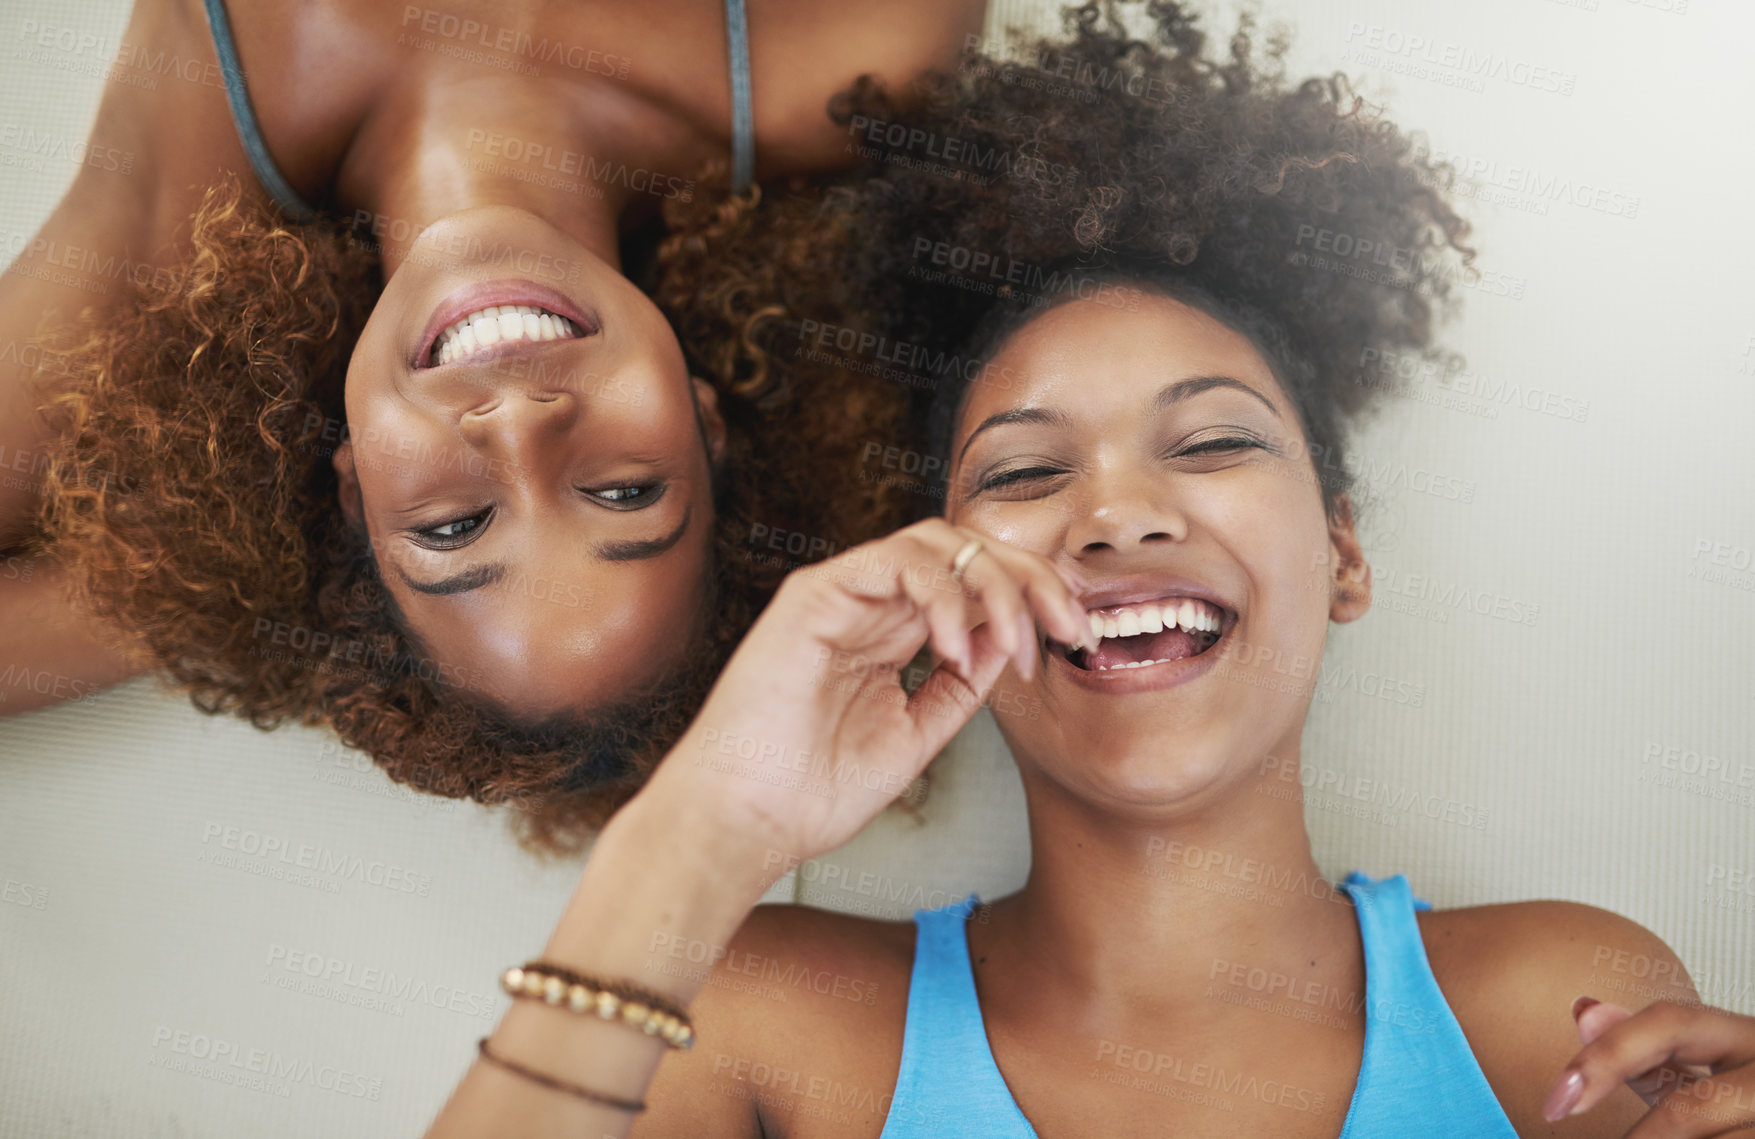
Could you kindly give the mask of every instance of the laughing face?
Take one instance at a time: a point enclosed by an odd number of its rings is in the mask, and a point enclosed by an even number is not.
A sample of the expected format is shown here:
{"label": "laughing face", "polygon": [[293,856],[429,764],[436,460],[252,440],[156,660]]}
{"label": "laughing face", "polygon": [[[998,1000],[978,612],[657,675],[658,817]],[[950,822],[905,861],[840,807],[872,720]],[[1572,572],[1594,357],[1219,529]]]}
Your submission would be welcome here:
{"label": "laughing face", "polygon": [[609,704],[670,669],[697,637],[714,514],[710,471],[725,436],[710,387],[690,378],[675,336],[656,307],[612,267],[538,217],[522,211],[493,206],[455,214],[425,231],[391,278],[358,343],[347,375],[348,444],[336,452],[343,507],[367,533],[383,581],[435,670],[518,715],[532,718]]}
{"label": "laughing face", "polygon": [[1191,304],[1147,292],[1134,310],[1083,300],[1068,302],[1035,317],[1005,341],[983,374],[1006,382],[975,382],[964,399],[953,437],[947,517],[1073,568],[1092,584],[1082,599],[1100,644],[1089,652],[1047,643],[1042,667],[1028,685],[1011,670],[1000,682],[1042,710],[1038,715],[999,715],[998,722],[1027,777],[1046,777],[1086,800],[1145,808],[1199,803],[1250,776],[1263,756],[1295,756],[1330,621],[1353,621],[1369,606],[1369,578],[1356,582],[1363,559],[1349,522],[1330,525],[1300,415],[1251,339]]}

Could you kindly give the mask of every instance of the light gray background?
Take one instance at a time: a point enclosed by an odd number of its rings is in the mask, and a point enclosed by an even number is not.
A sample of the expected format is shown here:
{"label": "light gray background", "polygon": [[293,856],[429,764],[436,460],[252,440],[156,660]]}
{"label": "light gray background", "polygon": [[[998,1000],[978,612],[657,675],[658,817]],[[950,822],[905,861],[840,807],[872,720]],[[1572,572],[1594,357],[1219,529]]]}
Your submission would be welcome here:
{"label": "light gray background", "polygon": [[[1376,3],[1328,0],[1266,9],[1295,25],[1298,74],[1344,69],[1440,151],[1479,162],[1480,194],[1464,200],[1488,269],[1522,290],[1519,300],[1472,289],[1449,341],[1468,356],[1475,403],[1428,382],[1397,401],[1359,445],[1375,507],[1364,526],[1380,582],[1490,594],[1540,608],[1531,626],[1381,592],[1369,618],[1334,631],[1305,742],[1310,829],[1325,872],[1402,873],[1439,907],[1552,896],[1607,906],[1652,928],[1682,954],[1709,1002],[1755,1013],[1755,895],[1725,887],[1755,871],[1755,789],[1736,778],[1755,761],[1755,483],[1749,448],[1755,421],[1755,233],[1748,201],[1755,165],[1746,137],[1755,10],[1741,3],[1622,0]],[[240,722],[206,719],[146,680],[83,702],[0,723],[0,1137],[410,1135],[425,1126],[497,1014],[496,971],[540,946],[577,876],[574,864],[541,865],[511,845],[502,820],[473,806],[410,797],[317,730],[259,734]],[[847,849],[782,883],[774,895],[892,918],[977,890],[992,897],[1021,883],[1029,858],[1016,776],[985,716],[954,745],[921,820],[887,815]],[[119,39],[128,5],[8,0],[0,21],[0,123],[82,139],[102,81],[78,69],[17,58],[26,19]],[[375,1100],[295,1079],[281,1096],[175,1070],[177,1032],[274,1054],[291,1068],[377,1080]],[[0,145],[0,232],[9,255],[52,208],[74,168]],[[315,846],[338,872],[295,882],[224,862],[227,827],[243,841]],[[374,1008],[361,984],[301,992],[287,961],[395,974],[403,995]],[[1378,780],[1393,797],[1487,817],[1479,829],[1360,803],[1333,788]],[[1553,197],[1543,184],[1602,188],[1620,213]],[[1587,409],[1583,422],[1519,405],[1544,393]],[[1036,13],[1037,4],[995,3],[989,33]],[[1724,763],[1731,780],[1689,774],[1688,752]],[[1562,95],[1519,80],[1538,68],[1572,87]],[[1402,702],[1371,696],[1368,676],[1388,677]],[[1421,489],[1469,487],[1467,503]]]}

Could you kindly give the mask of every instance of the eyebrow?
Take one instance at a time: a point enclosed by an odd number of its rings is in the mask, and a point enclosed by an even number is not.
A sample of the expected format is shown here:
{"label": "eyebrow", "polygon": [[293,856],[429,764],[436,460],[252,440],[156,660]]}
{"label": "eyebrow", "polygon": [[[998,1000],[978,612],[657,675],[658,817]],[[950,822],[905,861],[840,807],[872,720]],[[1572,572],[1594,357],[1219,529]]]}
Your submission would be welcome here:
{"label": "eyebrow", "polygon": [[1233,388],[1245,392],[1260,401],[1279,419],[1280,413],[1270,400],[1248,384],[1228,376],[1205,376],[1186,379],[1167,385],[1158,392],[1152,402],[1152,411],[1163,411],[1181,401],[1213,388]]}
{"label": "eyebrow", "polygon": [[656,539],[644,541],[623,541],[604,543],[594,546],[594,552],[599,559],[611,562],[627,562],[649,559],[659,556],[673,547],[681,540],[688,528],[692,517],[692,505],[686,509],[683,518],[677,528],[669,534]]}
{"label": "eyebrow", "polygon": [[[1201,376],[1176,381],[1160,389],[1151,402],[1151,411],[1159,412],[1209,389],[1225,387],[1241,390],[1261,401],[1277,418],[1283,418],[1271,402],[1253,387],[1234,378],[1223,376]],[[959,464],[971,444],[982,432],[994,427],[1023,424],[1054,426],[1064,428],[1070,427],[1070,419],[1065,413],[1054,409],[1024,408],[1005,411],[988,417],[970,434],[958,456]]]}
{"label": "eyebrow", "polygon": [[[505,576],[508,566],[503,562],[494,562],[430,582],[416,581],[399,566],[394,567],[404,584],[419,593],[438,596],[454,595],[479,589],[499,581]],[[669,534],[656,539],[640,541],[623,541],[600,543],[593,548],[593,553],[598,559],[609,562],[622,563],[655,558],[675,546],[686,533],[692,518],[692,506],[687,509],[679,525]]]}

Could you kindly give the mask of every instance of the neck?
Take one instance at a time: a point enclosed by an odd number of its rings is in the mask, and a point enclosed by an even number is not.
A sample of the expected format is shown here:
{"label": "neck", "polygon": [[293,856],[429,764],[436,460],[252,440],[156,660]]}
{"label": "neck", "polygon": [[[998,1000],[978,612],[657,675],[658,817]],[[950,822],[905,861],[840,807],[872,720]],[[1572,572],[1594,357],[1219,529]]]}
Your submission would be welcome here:
{"label": "neck", "polygon": [[651,208],[658,200],[638,189],[651,181],[624,172],[689,169],[699,159],[692,141],[674,120],[660,121],[612,87],[582,91],[573,86],[522,79],[513,83],[492,77],[466,81],[451,77],[418,87],[377,114],[354,141],[341,187],[345,196],[371,214],[387,278],[399,268],[418,233],[450,214],[482,206],[509,206],[536,214],[613,267],[620,268],[619,233],[631,213]]}
{"label": "neck", "polygon": [[1314,862],[1304,821],[1295,739],[1272,760],[1248,764],[1248,774],[1224,786],[1211,786],[1173,817],[1134,819],[1075,797],[1031,767],[1023,768],[1030,809],[1032,867],[1024,890],[996,906],[990,946],[1003,969],[1039,991],[1054,993],[1084,1013],[1123,1018],[1160,1015],[1171,1006],[1219,1012],[1241,964],[1244,977],[1280,974],[1290,982],[1363,986],[1363,970],[1356,918],[1350,901],[1332,889]]}

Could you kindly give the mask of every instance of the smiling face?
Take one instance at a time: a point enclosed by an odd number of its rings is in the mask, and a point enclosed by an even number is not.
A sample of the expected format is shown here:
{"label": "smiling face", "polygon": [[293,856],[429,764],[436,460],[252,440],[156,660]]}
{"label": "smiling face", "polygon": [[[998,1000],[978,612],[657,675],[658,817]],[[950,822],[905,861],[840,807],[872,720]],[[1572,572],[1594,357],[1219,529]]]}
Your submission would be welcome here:
{"label": "smiling face", "polygon": [[1267,756],[1295,757],[1329,621],[1352,621],[1369,605],[1368,582],[1337,587],[1334,566],[1363,561],[1350,524],[1330,526],[1298,413],[1253,342],[1202,310],[1147,292],[1133,311],[1085,300],[1067,302],[1031,320],[1005,342],[965,398],[953,435],[947,517],[1076,569],[1093,587],[1082,598],[1103,641],[1095,652],[1070,652],[1051,644],[1035,679],[1026,684],[1011,670],[1000,683],[1025,698],[995,703],[996,712],[1040,702],[1035,716],[999,714],[998,723],[1021,765],[1091,801],[1144,806],[1197,802],[1251,776]]}
{"label": "smiling face", "polygon": [[416,638],[434,655],[433,667],[502,707],[532,718],[611,703],[675,665],[699,629],[714,515],[710,466],[724,440],[711,388],[689,376],[674,334],[654,304],[610,266],[540,218],[520,210],[489,206],[452,215],[422,233],[385,289],[355,349],[347,378],[348,442],[336,455],[343,504],[368,533],[382,578]]}

